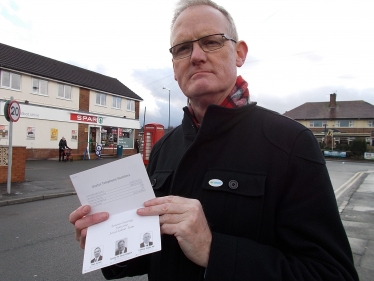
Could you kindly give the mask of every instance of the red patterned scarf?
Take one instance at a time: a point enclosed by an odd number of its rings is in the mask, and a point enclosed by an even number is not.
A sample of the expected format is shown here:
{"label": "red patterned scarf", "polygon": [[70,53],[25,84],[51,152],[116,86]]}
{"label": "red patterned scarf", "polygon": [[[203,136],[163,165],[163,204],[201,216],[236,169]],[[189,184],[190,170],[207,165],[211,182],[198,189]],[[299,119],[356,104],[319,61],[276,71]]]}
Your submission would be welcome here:
{"label": "red patterned scarf", "polygon": [[[235,108],[243,106],[248,104],[249,102],[249,96],[250,96],[248,88],[248,83],[240,76],[238,76],[235,85],[229,94],[225,99],[220,105],[220,106],[228,108]],[[189,105],[188,107],[190,112],[193,117],[193,120],[196,126],[200,128],[200,124],[197,121],[195,117],[192,107]]]}

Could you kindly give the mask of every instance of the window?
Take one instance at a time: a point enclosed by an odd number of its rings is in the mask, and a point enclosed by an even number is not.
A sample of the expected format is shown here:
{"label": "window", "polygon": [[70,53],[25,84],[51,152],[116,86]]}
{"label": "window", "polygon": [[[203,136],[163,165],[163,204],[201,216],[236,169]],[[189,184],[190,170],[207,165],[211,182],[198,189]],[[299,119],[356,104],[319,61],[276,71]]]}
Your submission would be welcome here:
{"label": "window", "polygon": [[2,87],[11,89],[16,90],[20,90],[21,76],[18,74],[17,74],[10,72],[1,70],[1,85]]}
{"label": "window", "polygon": [[310,121],[310,127],[322,127],[328,123],[325,121],[320,120],[316,120],[314,121]]}
{"label": "window", "polygon": [[36,94],[47,95],[48,95],[48,83],[47,81],[35,78],[32,78],[32,92]]}
{"label": "window", "polygon": [[122,108],[121,107],[121,98],[119,97],[114,97],[113,95],[113,100],[112,107],[118,109]]}
{"label": "window", "polygon": [[336,121],[336,126],[339,127],[353,127],[354,125],[354,121],[350,120],[340,120]]}
{"label": "window", "polygon": [[130,111],[135,111],[135,101],[131,100],[127,100],[127,110]]}
{"label": "window", "polygon": [[58,97],[66,99],[71,99],[71,86],[67,85],[58,84]]}
{"label": "window", "polygon": [[100,93],[96,93],[96,104],[99,105],[106,106],[106,94]]}
{"label": "window", "polygon": [[374,127],[374,120],[369,120],[368,123],[368,127]]}

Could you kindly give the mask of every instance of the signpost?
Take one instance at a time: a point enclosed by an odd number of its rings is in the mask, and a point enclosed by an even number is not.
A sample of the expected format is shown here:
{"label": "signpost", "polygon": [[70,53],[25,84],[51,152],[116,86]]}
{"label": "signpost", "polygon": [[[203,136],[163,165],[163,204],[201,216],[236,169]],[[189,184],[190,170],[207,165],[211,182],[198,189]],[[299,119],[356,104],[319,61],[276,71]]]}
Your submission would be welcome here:
{"label": "signpost", "polygon": [[19,120],[20,116],[20,106],[18,102],[14,100],[11,100],[8,107],[8,115],[10,119],[10,121],[15,122],[17,122]]}
{"label": "signpost", "polygon": [[5,102],[4,109],[4,113],[6,120],[10,122],[9,127],[9,138],[8,159],[8,164],[7,185],[7,193],[10,194],[11,192],[11,179],[12,157],[12,138],[13,122],[17,122],[19,120],[21,112],[19,103],[12,98],[11,96],[10,101]]}

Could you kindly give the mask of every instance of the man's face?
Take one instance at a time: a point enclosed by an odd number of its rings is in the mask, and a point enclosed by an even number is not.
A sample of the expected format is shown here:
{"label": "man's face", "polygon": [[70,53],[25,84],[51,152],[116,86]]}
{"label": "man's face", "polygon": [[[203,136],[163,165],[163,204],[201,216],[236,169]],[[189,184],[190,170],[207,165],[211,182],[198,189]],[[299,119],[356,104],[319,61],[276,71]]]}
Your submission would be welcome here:
{"label": "man's face", "polygon": [[151,239],[151,235],[149,233],[145,233],[143,236],[143,240],[145,243],[149,243],[150,239]]}
{"label": "man's face", "polygon": [[[173,60],[174,75],[183,93],[193,101],[194,99],[205,100],[215,103],[221,102],[229,93],[236,82],[237,68],[237,57],[236,46],[234,42],[227,40],[222,48],[211,52],[204,52],[200,47],[197,42],[194,43],[191,57],[178,60]],[[173,46],[180,43],[197,39],[211,34],[224,33],[229,37],[227,30],[228,21],[222,13],[212,7],[204,5],[190,7],[183,11],[179,16],[176,21],[171,34],[171,45]]]}
{"label": "man's face", "polygon": [[118,248],[121,252],[123,249],[124,251],[125,245],[124,241],[120,241],[118,244]]}
{"label": "man's face", "polygon": [[95,258],[99,257],[101,252],[101,249],[100,248],[96,248],[94,251]]}

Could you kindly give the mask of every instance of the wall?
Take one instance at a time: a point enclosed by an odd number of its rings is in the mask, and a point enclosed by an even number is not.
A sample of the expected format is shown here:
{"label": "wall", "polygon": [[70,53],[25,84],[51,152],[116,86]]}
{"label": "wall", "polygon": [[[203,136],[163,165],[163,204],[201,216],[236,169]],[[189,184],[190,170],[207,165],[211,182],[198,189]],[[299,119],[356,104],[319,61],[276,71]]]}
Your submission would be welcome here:
{"label": "wall", "polygon": [[78,110],[79,100],[79,88],[75,86],[72,86],[71,100],[65,99],[58,97],[58,82],[45,79],[46,78],[39,78],[48,81],[48,95],[35,94],[32,90],[32,76],[25,74],[21,74],[21,91],[2,88],[0,88],[0,97],[3,99],[9,100],[11,96],[20,103],[24,103],[25,100],[28,100],[30,104],[49,106],[59,108],[69,109],[74,110]]}
{"label": "wall", "polygon": [[[58,143],[63,135],[66,139],[69,147],[73,148],[73,149],[77,148],[77,142],[72,140],[72,130],[78,130],[78,123],[73,123],[53,121],[36,119],[22,118],[22,116],[18,121],[13,123],[13,137],[12,141],[14,145],[27,147],[27,149],[58,149]],[[56,140],[51,140],[51,129],[53,128],[58,129],[58,134]],[[0,125],[5,125],[9,131],[9,121],[8,123],[2,115],[0,118]],[[34,131],[33,138],[29,138],[27,132],[27,127],[31,127],[35,129]],[[0,138],[0,145],[8,145],[9,141],[9,138]],[[68,115],[67,111],[66,113],[67,117]],[[21,109],[22,111],[22,104]]]}
{"label": "wall", "polygon": [[[112,108],[112,102],[113,102],[112,98],[113,96],[109,94],[107,94],[106,99],[106,106],[97,105],[96,102],[96,96],[97,92],[93,91],[90,91],[90,111],[91,113],[108,115],[112,116],[121,117],[126,116],[126,118],[132,119],[136,119],[135,116],[135,111],[128,111],[126,110],[127,106],[127,100],[124,98],[121,99],[121,109]],[[135,105],[136,107],[136,103],[135,101]]]}
{"label": "wall", "polygon": [[[12,153],[12,163],[11,178],[12,178],[11,182],[21,182],[25,181],[25,176],[26,154],[26,147],[21,147],[13,146]],[[7,181],[8,170],[7,161],[8,147],[0,146],[0,183],[6,183]]]}
{"label": "wall", "polygon": [[[331,120],[327,121],[327,125],[326,127],[327,129],[331,129],[333,128],[340,131],[350,133],[369,133],[374,130],[374,128],[368,126],[368,121],[366,120],[354,120],[354,124],[353,127],[338,127],[336,126],[336,122],[335,120]],[[295,120],[297,121],[314,132],[324,132],[325,128],[324,126],[322,127],[317,127],[311,128],[310,125],[310,121],[308,120]]]}
{"label": "wall", "polygon": [[[20,119],[13,124],[13,146],[26,146],[26,155],[27,159],[45,159],[58,157],[58,143],[63,135],[66,139],[69,147],[73,149],[73,154],[83,155],[88,139],[88,129],[89,125],[116,127],[123,128],[140,129],[139,114],[139,102],[135,100],[135,108],[137,112],[131,112],[126,110],[126,98],[121,98],[121,109],[112,108],[112,95],[107,94],[107,107],[96,106],[96,92],[88,89],[72,86],[72,93],[71,100],[63,99],[58,97],[58,81],[48,81],[48,95],[42,95],[33,93],[32,84],[32,76],[25,74],[21,74],[21,91],[0,88],[0,124],[1,130],[9,130],[9,122],[5,120],[3,109],[5,100],[10,99],[11,96],[20,103],[21,113]],[[101,119],[97,124],[85,123],[77,123],[81,121],[71,120],[71,113],[78,113],[95,116]],[[9,141],[8,137],[0,135],[0,145],[8,145]],[[51,140],[51,129],[58,129],[57,140]],[[135,149],[124,149],[124,155],[133,154]],[[72,138],[73,131],[77,133],[77,137]],[[43,78],[39,79],[47,80]]]}

